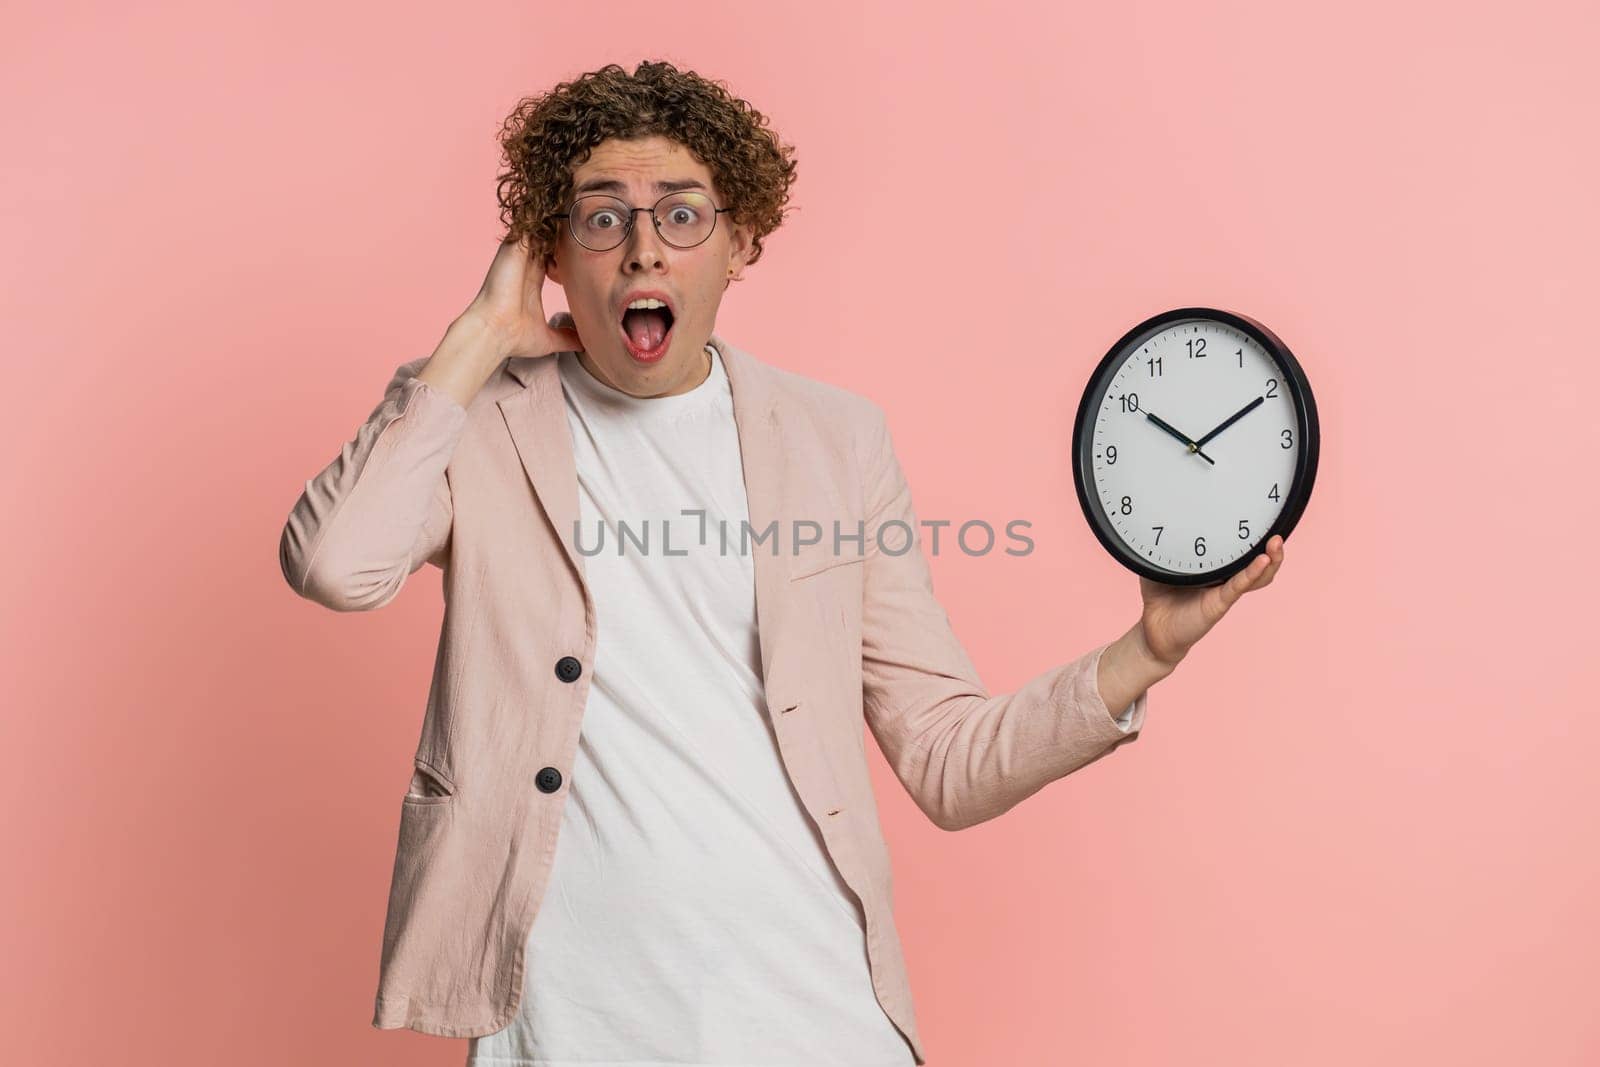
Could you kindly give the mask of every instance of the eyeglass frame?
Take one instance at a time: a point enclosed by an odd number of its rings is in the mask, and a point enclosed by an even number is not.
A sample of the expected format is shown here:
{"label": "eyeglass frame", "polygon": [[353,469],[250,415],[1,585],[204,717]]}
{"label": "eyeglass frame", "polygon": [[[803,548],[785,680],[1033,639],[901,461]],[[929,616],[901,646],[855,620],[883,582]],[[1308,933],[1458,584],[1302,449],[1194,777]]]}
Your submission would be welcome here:
{"label": "eyeglass frame", "polygon": [[[717,215],[731,212],[735,209],[717,207],[709,195],[693,190],[675,190],[665,194],[649,207],[634,207],[615,195],[607,193],[588,193],[574,199],[567,212],[554,213],[551,217],[568,220],[568,231],[579,245],[587,250],[599,252],[612,251],[626,243],[631,236],[637,212],[646,212],[652,215],[652,225],[660,239],[670,247],[681,250],[697,247],[706,242],[715,231]],[[701,240],[691,245],[678,245],[667,239],[661,231],[660,221],[655,210],[665,200],[685,192],[693,192],[706,198],[713,208],[713,225]],[[628,214],[621,239],[615,245],[605,249],[595,249],[583,243],[573,228],[571,207],[575,207],[582,199],[605,198],[621,203]]]}

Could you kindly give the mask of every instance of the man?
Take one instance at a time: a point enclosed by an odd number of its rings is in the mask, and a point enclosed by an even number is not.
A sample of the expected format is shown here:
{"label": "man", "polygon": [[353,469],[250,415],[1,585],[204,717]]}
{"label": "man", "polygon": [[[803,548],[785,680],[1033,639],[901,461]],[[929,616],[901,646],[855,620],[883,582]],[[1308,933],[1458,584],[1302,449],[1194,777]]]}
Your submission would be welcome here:
{"label": "man", "polygon": [[[373,1024],[469,1039],[468,1063],[925,1064],[892,908],[892,880],[866,764],[863,722],[920,808],[947,830],[981,823],[1140,734],[1147,694],[1243,591],[1269,582],[1283,555],[1278,545],[1227,586],[1199,593],[1145,584],[1145,613],[1124,635],[1003,695],[987,694],[933,593],[910,498],[880,407],[847,391],[763,364],[714,332],[719,301],[779,222],[795,166],[758,113],[695,74],[648,62],[631,74],[611,65],[532,100],[507,125],[502,200],[510,227],[479,292],[430,357],[402,365],[357,437],[307,485],[282,534],[281,567],[297,593],[341,611],[384,606],[425,561],[442,568],[446,603],[440,651],[399,831]],[[541,295],[545,274],[563,287],[571,312],[546,322]]]}

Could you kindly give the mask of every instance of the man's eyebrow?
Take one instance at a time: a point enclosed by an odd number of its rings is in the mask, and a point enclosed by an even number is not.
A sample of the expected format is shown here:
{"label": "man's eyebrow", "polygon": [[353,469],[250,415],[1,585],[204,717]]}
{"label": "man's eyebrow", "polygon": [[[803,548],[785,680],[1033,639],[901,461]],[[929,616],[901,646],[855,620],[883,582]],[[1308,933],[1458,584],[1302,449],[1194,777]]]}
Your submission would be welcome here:
{"label": "man's eyebrow", "polygon": [[[591,179],[578,186],[574,191],[574,195],[581,195],[591,192],[604,192],[623,193],[627,191],[626,185],[618,179]],[[654,183],[657,192],[667,193],[689,189],[698,189],[708,191],[704,183],[696,179],[678,179],[674,180],[660,180]]]}

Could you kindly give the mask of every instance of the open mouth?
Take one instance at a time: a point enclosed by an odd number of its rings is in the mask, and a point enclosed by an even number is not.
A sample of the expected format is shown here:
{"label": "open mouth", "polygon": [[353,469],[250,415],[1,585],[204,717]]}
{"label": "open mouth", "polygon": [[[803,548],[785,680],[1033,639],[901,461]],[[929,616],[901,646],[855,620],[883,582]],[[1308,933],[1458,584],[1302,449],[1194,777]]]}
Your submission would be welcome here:
{"label": "open mouth", "polygon": [[623,339],[633,357],[643,361],[659,359],[667,350],[674,321],[673,313],[669,307],[663,306],[658,308],[624,309],[619,325]]}

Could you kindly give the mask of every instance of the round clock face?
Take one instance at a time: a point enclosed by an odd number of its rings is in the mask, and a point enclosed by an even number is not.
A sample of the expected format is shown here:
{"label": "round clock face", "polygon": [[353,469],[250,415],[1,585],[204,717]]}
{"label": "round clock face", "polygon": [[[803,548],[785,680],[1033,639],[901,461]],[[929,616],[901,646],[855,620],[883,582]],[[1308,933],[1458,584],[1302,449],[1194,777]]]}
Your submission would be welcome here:
{"label": "round clock face", "polygon": [[1302,513],[1314,480],[1319,442],[1316,410],[1309,384],[1293,355],[1271,331],[1248,316],[1207,308],[1181,308],[1154,316],[1127,332],[1098,364],[1080,403],[1073,435],[1075,483],[1084,512],[1101,543],[1129,569],[1160,582],[1179,585],[1216,585],[1245,567],[1273,534],[1287,536]]}

